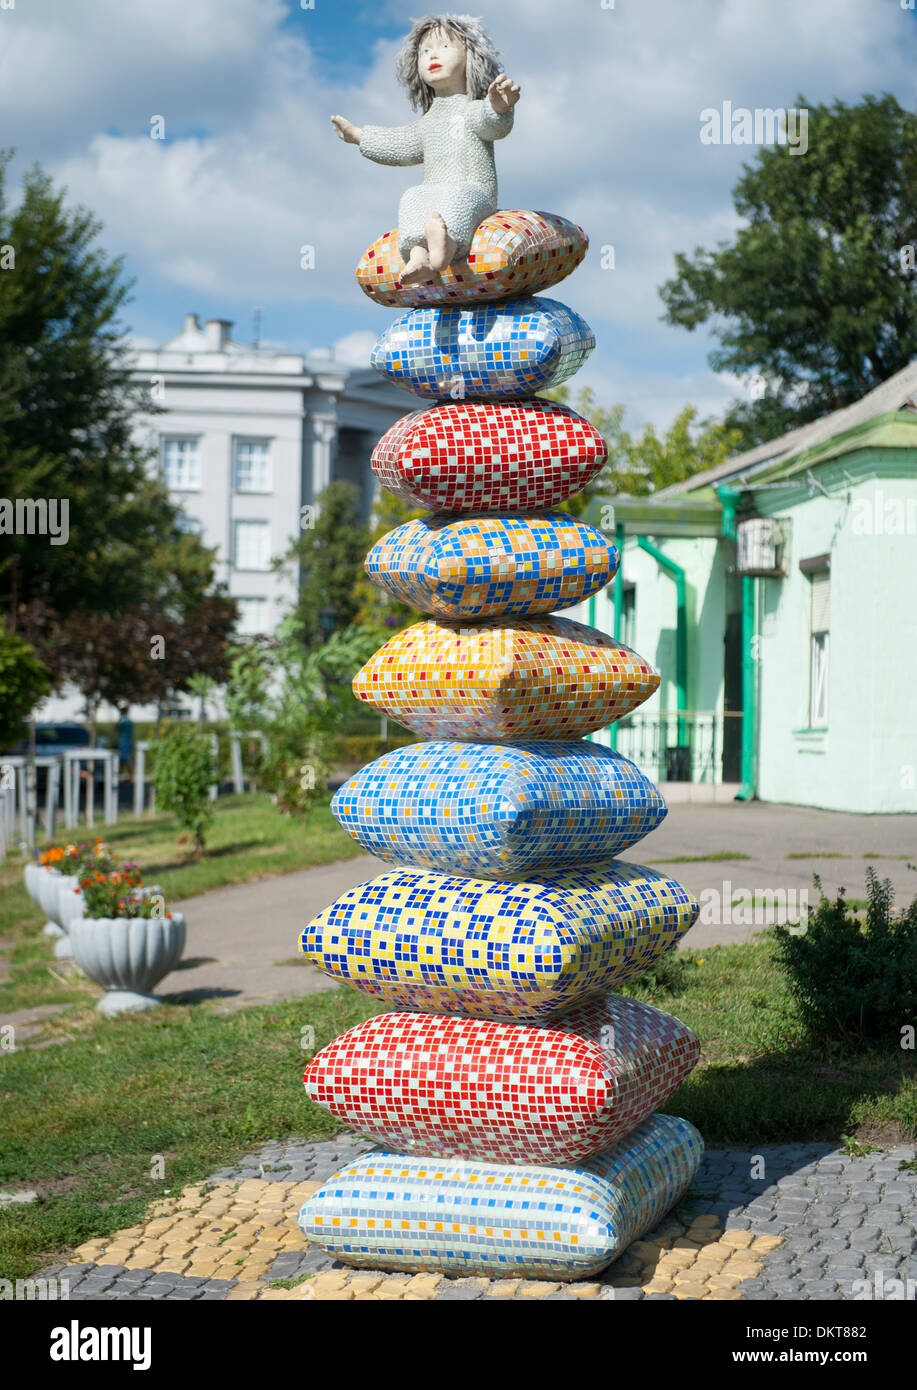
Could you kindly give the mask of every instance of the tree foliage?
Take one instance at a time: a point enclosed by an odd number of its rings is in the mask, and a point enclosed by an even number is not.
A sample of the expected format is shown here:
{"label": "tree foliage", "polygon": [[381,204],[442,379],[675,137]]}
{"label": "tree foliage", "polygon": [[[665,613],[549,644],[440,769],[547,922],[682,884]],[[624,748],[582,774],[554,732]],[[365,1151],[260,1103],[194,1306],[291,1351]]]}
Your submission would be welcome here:
{"label": "tree foliage", "polygon": [[205,845],[205,834],[215,815],[209,793],[217,775],[211,735],[195,726],[174,722],[159,727],[152,748],[152,778],[158,803],[176,816],[184,831],[192,836],[195,852],[201,855]]}
{"label": "tree foliage", "polygon": [[787,145],[760,149],[755,164],[745,166],[732,198],[743,224],[731,241],[675,257],[676,274],[661,287],[667,322],[692,330],[708,323],[719,345],[708,357],[712,367],[754,382],[758,398],[736,404],[726,415],[726,425],[743,429],[743,449],[855,401],[909,363],[917,353],[917,273],[913,257],[917,235],[917,115],[903,109],[892,95],[867,96],[858,104],[815,105],[797,96],[796,107],[808,110],[808,151],[794,156]]}
{"label": "tree foliage", "polygon": [[349,683],[358,669],[380,645],[383,635],[373,628],[354,625],[334,632],[325,643],[310,649],[303,647],[295,614],[281,622],[276,638],[241,644],[232,651],[226,703],[232,729],[262,732],[267,747],[261,760],[261,782],[284,814],[305,820],[313,803],[325,792],[333,742],[345,724],[354,702]]}
{"label": "tree foliage", "polygon": [[[4,177],[11,153],[0,153],[0,243],[12,249],[12,262],[0,272],[0,496],[9,499],[62,499],[67,503],[69,537],[60,545],[41,534],[5,534],[0,552],[0,606],[10,627],[35,645],[57,684],[73,679],[89,700],[149,699],[182,688],[194,669],[219,677],[227,639],[235,620],[235,605],[214,587],[214,552],[182,528],[180,511],[150,471],[150,450],[134,431],[137,416],[157,413],[145,386],[132,380],[119,314],[131,287],[122,278],[122,259],[109,259],[97,242],[102,227],[84,208],[71,209],[37,166],[26,175],[18,208],[8,207]],[[159,665],[150,660],[149,634],[165,635],[168,658]]]}
{"label": "tree foliage", "polygon": [[33,649],[18,636],[8,631],[0,618],[0,749],[14,745],[25,736],[26,719],[37,702],[50,692],[50,683],[48,671]]}
{"label": "tree foliage", "polygon": [[[356,618],[357,623],[379,629],[390,637],[394,632],[418,621],[418,613],[412,608],[398,600],[374,583],[361,564],[356,586],[356,596],[358,603]],[[380,487],[373,511],[372,526],[367,550],[393,530],[411,520],[427,515],[427,509],[414,507],[385,488]]]}
{"label": "tree foliage", "polygon": [[293,614],[293,625],[304,647],[311,649],[322,643],[331,631],[348,627],[354,620],[358,607],[356,585],[368,544],[367,530],[360,520],[359,495],[355,485],[344,480],[335,480],[317,496],[317,514],[312,525],[293,540],[276,567],[281,570],[298,570],[298,592]]}
{"label": "tree foliage", "polygon": [[56,684],[72,681],[85,697],[89,720],[93,724],[98,703],[163,703],[177,691],[189,690],[195,676],[222,682],[228,673],[228,644],[236,619],[237,607],[234,600],[221,593],[201,596],[196,603],[175,616],[133,608],[112,616],[102,613],[73,613],[48,630],[43,649]]}
{"label": "tree foliage", "polygon": [[584,387],[572,402],[564,386],[551,395],[574,408],[597,428],[608,444],[608,461],[602,472],[581,492],[564,505],[576,515],[584,516],[593,497],[608,497],[620,493],[644,497],[716,466],[735,452],[741,437],[739,431],[712,420],[697,421],[698,411],[694,405],[686,405],[661,437],[650,422],[646,424],[636,438],[624,426],[625,406],[617,404],[608,409],[597,405],[592,389]]}

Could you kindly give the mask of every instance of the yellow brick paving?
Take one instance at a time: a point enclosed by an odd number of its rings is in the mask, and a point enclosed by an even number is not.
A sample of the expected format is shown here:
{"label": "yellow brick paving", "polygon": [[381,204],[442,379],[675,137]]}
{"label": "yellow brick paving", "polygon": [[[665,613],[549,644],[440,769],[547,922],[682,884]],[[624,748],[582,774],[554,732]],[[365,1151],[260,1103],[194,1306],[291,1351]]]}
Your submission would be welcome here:
{"label": "yellow brick paving", "polygon": [[[70,1264],[91,1262],[193,1277],[235,1281],[225,1301],[417,1301],[433,1299],[444,1278],[435,1274],[383,1274],[354,1269],[333,1269],[313,1275],[291,1289],[269,1287],[269,1272],[278,1255],[308,1248],[296,1221],[300,1207],[322,1184],[318,1182],[285,1183],[251,1179],[186,1186],[178,1197],[162,1199],[153,1206],[146,1222],[101,1240],[87,1242],[74,1251]],[[560,1284],[545,1280],[507,1279],[470,1279],[465,1282],[488,1298],[544,1299],[558,1290],[585,1299],[600,1298],[603,1287],[640,1288],[647,1294],[670,1293],[677,1299],[740,1300],[739,1283],[760,1273],[764,1256],[782,1243],[782,1237],[724,1228],[718,1216],[702,1213],[684,1221],[669,1219],[649,1239],[637,1241],[606,1272],[603,1282],[587,1281]]]}

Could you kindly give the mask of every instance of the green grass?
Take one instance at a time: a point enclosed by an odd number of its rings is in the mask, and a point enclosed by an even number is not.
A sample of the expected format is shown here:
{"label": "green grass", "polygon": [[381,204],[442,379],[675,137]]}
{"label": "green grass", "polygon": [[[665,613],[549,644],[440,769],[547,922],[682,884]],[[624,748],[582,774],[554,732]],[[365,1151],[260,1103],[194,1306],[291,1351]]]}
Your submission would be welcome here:
{"label": "green grass", "polygon": [[740,860],[748,860],[752,856],[739,852],[722,850],[702,855],[686,855],[649,861],[647,863],[656,865],[686,863],[701,863]]}
{"label": "green grass", "polygon": [[[83,823],[76,832],[59,831],[53,842],[62,845],[71,835],[81,840],[100,833],[123,859],[137,859],[146,883],[159,883],[168,903],[220,887],[270,877],[355,856],[362,851],[331,815],[328,798],[316,805],[305,823],[292,821],[277,812],[265,794],[220,797],[207,842],[207,852],[201,860],[191,859],[178,841],[181,830],[174,816],[166,814],[143,818],[123,817],[113,826],[97,825],[91,833]],[[9,965],[9,973],[0,984],[0,1015],[44,1004],[86,1001],[92,992],[84,979],[53,960],[53,947],[41,934],[45,919],[26,893],[23,878],[24,858],[12,853],[0,868],[0,959]]]}
{"label": "green grass", "polygon": [[[0,1211],[0,1277],[24,1278],[77,1244],[139,1222],[149,1201],[205,1177],[265,1141],[286,1137],[325,1138],[341,1127],[306,1098],[300,1080],[305,1055],[299,1047],[302,1025],[314,1026],[316,1047],[384,1007],[350,989],[342,989],[220,1016],[212,1005],[168,1006],[149,1014],[104,1021],[88,1006],[50,1021],[45,1036],[68,1039],[52,1049],[21,1049],[2,1057],[4,1125],[0,1178],[3,1187],[36,1189],[40,1201]],[[812,1044],[777,963],[770,932],[749,943],[668,955],[625,991],[683,1019],[701,1037],[703,1061],[664,1108],[694,1121],[710,1146],[801,1141],[873,1145],[917,1139],[917,1062],[893,1040],[866,1050]],[[151,1168],[157,1154],[165,1159],[166,1181],[150,1181]]]}
{"label": "green grass", "polygon": [[849,1134],[861,1142],[895,1143],[917,1138],[917,1058],[900,1048],[897,1035],[884,1043],[858,1049],[811,1041],[775,957],[772,933],[764,932],[750,942],[669,956],[625,991],[683,1019],[699,1036],[703,1046],[702,1063],[663,1109],[685,1116],[698,1126],[709,1145],[750,1144],[822,1140],[838,1143]]}
{"label": "green grass", "polygon": [[[301,1026],[314,1026],[317,1048],[380,1008],[366,997],[344,989],[222,1016],[207,1006],[164,1006],[153,1013],[103,1021],[90,1009],[51,1026],[78,1034],[74,1041],[46,1050],[21,1049],[2,1058],[4,1135],[0,1157],[0,1184],[5,1188],[27,1187],[39,1192],[38,1202],[0,1209],[0,1277],[21,1278],[82,1242],[139,1223],[150,1201],[209,1175],[261,1141],[290,1134],[316,1139],[333,1135],[342,1127],[307,1099],[302,1084]],[[164,1159],[165,1179],[153,1181],[150,1176],[157,1154]]]}
{"label": "green grass", "polygon": [[803,860],[816,858],[823,859],[831,858],[829,859],[852,858],[853,856],[845,854],[841,852],[835,852],[816,850],[808,850],[804,851],[787,852],[784,857],[787,859],[794,860],[798,859]]}

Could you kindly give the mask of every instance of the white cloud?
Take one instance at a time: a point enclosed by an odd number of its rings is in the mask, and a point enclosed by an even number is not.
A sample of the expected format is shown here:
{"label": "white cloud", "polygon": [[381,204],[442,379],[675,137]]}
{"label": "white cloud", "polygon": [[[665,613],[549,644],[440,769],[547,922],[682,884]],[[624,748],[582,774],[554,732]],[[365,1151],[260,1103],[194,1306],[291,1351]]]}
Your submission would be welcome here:
{"label": "white cloud", "polygon": [[368,330],[351,332],[336,340],[333,346],[335,360],[345,364],[360,367],[368,367],[370,363],[370,354],[378,335]]}
{"label": "white cloud", "polygon": [[[323,303],[320,332],[303,327],[310,340],[339,338],[339,351],[361,355],[375,334],[353,319],[362,307],[371,326],[375,310],[357,291],[352,271],[366,245],[395,222],[398,197],[419,171],[375,167],[333,136],[328,114],[339,110],[357,122],[403,123],[411,113],[392,76],[393,43],[377,43],[365,79],[331,83],[298,32],[282,26],[287,6],[277,0],[112,0],[35,0],[1,16],[0,125],[24,162],[39,158],[53,178],[101,218],[109,251],[126,254],[138,281],[134,314],[143,309],[144,281],[226,302],[228,317],[238,302],[293,306]],[[596,0],[503,0],[491,23],[507,69],[524,87],[514,132],[497,150],[502,204],[558,211],[587,227],[594,247],[615,246],[616,270],[602,271],[596,254],[557,292],[594,323],[601,347],[583,379],[602,362],[603,399],[617,399],[615,379],[660,423],[676,412],[678,391],[701,403],[728,399],[728,386],[704,367],[705,340],[662,325],[658,286],[672,274],[674,253],[726,239],[737,224],[729,193],[752,149],[701,146],[699,111],[727,100],[751,107],[789,105],[800,90],[811,100],[856,99],[865,91],[898,90],[904,104],[912,99],[907,47],[913,20],[896,7],[867,0],[775,0],[759,7],[744,0],[662,0],[603,9]],[[328,303],[347,306],[349,332],[340,337]],[[152,115],[166,119],[165,143],[148,134]],[[300,268],[301,248],[314,247],[315,270]],[[620,340],[642,345],[636,362],[622,355]],[[407,22],[407,4],[388,7]]]}

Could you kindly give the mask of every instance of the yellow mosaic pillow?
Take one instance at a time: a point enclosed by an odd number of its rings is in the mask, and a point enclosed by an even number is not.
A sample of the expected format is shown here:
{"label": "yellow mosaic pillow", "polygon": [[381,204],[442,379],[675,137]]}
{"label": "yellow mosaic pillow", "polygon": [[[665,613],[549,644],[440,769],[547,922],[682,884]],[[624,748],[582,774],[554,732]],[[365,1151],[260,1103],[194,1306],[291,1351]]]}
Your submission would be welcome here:
{"label": "yellow mosaic pillow", "polygon": [[554,286],[571,273],[585,257],[589,242],[583,228],[558,215],[532,210],[502,210],[483,220],[476,230],[467,258],[456,260],[432,281],[408,286],[401,285],[398,278],[405,265],[398,249],[398,229],[387,232],[369,247],[357,265],[356,278],[362,290],[374,301],[386,306],[446,305],[518,298]]}
{"label": "yellow mosaic pillow", "polygon": [[612,991],[648,968],[675,944],[696,920],[699,906],[680,884],[651,869],[618,860],[599,869],[573,869],[536,881],[498,882],[410,869],[395,869],[347,891],[304,928],[299,951],[318,969],[388,1003],[393,1008],[481,1017],[542,1021],[594,994]]}
{"label": "yellow mosaic pillow", "polygon": [[656,670],[629,648],[597,630],[568,619],[551,616],[466,626],[448,621],[425,621],[397,634],[372,657],[353,679],[355,696],[426,738],[463,740],[576,739],[629,714],[657,690],[660,678]]}

